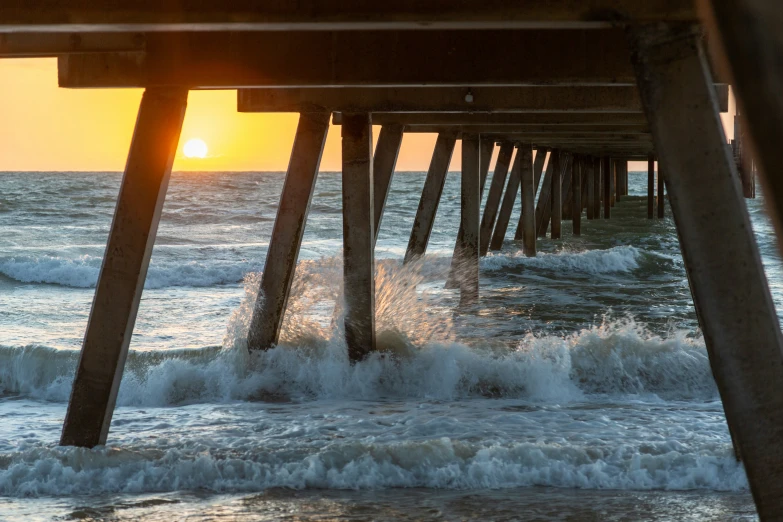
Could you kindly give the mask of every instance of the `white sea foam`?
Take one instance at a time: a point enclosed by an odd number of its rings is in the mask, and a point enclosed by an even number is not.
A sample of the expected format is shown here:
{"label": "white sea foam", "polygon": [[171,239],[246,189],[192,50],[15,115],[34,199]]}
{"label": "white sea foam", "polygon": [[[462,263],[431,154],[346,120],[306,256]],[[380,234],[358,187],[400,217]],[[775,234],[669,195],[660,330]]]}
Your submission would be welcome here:
{"label": "white sea foam", "polygon": [[[102,259],[94,256],[85,255],[77,258],[67,258],[47,256],[35,257],[16,257],[0,261],[0,273],[19,282],[53,284],[77,288],[94,288],[97,282]],[[213,261],[206,263],[192,261],[181,263],[156,261],[152,263],[148,271],[145,288],[161,288],[179,286],[204,287],[241,282],[246,273],[258,267],[248,262],[227,262]]]}
{"label": "white sea foam", "polygon": [[248,445],[220,451],[207,449],[85,449],[40,447],[26,449],[12,456],[0,469],[0,496],[80,495],[113,492],[137,493],[185,490],[232,491],[258,491],[269,487],[355,489],[401,487],[422,487],[455,489],[504,488],[526,486],[548,486],[596,489],[677,490],[704,489],[727,491],[746,490],[747,484],[744,471],[724,445],[709,451],[695,452],[673,441],[655,444],[643,449],[631,447],[620,448],[538,443],[485,444],[441,438],[382,443],[355,441],[338,441],[315,450],[274,452]]}
{"label": "white sea foam", "polygon": [[518,265],[558,271],[575,271],[596,274],[626,272],[639,268],[639,262],[643,253],[637,248],[630,246],[618,246],[604,250],[588,250],[580,252],[574,252],[564,251],[556,253],[540,253],[535,257],[526,257],[521,251],[510,254],[491,254],[482,260],[482,268],[497,270]]}

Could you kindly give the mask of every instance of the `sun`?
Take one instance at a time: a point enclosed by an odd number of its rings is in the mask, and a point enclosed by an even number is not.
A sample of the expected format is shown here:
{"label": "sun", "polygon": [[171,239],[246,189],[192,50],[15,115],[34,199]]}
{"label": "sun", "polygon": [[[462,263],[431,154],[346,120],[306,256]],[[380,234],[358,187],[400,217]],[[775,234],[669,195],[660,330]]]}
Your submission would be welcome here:
{"label": "sun", "polygon": [[187,141],[184,146],[183,150],[185,158],[205,158],[208,152],[208,148],[206,144],[203,140],[196,138]]}

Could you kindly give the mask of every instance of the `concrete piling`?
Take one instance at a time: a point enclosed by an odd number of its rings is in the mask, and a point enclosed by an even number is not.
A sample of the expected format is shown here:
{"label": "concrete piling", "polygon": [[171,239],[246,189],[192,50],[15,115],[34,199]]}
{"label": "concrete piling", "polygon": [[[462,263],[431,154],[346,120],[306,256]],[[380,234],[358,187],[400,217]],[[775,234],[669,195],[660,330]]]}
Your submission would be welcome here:
{"label": "concrete piling", "polygon": [[742,456],[748,480],[761,520],[778,520],[783,512],[783,446],[779,440],[783,429],[783,397],[778,388],[783,379],[783,339],[735,167],[727,152],[710,70],[701,47],[701,34],[690,25],[650,25],[629,30],[628,35],[641,96],[659,158],[659,171],[666,170],[660,179],[665,180],[693,298],[713,372],[728,421]]}
{"label": "concrete piling", "polygon": [[563,175],[566,168],[568,153],[561,154],[559,163],[553,171],[551,186],[551,224],[550,239],[561,239],[562,215],[563,211],[562,204],[562,185]]}
{"label": "concrete piling", "polygon": [[581,156],[574,156],[572,164],[572,186],[573,200],[571,206],[572,233],[575,237],[581,235],[582,194],[582,174],[583,164]]}
{"label": "concrete piling", "polygon": [[457,137],[457,132],[441,132],[438,136],[420,200],[404,260],[405,264],[424,255],[431,233],[436,213],[441,197],[446,176],[451,160]]}
{"label": "concrete piling", "polygon": [[480,231],[480,151],[478,135],[463,134],[462,139],[461,199],[461,222],[463,230],[458,257],[459,261],[460,303],[461,307],[474,305],[478,302],[479,292],[479,253]]}
{"label": "concrete piling", "polygon": [[647,200],[647,216],[649,220],[654,218],[655,183],[655,160],[654,156],[651,152],[648,156],[648,167]]}
{"label": "concrete piling", "polygon": [[611,215],[612,176],[612,172],[610,160],[609,156],[604,156],[601,160],[601,169],[603,177],[603,199],[604,213],[603,215],[604,219],[610,219]]}
{"label": "concrete piling", "polygon": [[277,343],[293,278],[303,234],[316,181],[322,153],[329,125],[329,112],[301,114],[290,159],[266,258],[259,291],[248,331],[248,350],[267,350]]}
{"label": "concrete piling", "polygon": [[342,166],[344,269],[345,334],[349,358],[353,361],[359,361],[375,350],[376,337],[375,324],[374,237],[372,134],[371,116],[367,113],[343,113],[342,136]]}
{"label": "concrete piling", "polygon": [[61,445],[91,448],[106,442],[144,285],[187,104],[187,88],[148,88],[143,94],[106,249],[97,284],[60,441]]}
{"label": "concrete piling", "polygon": [[403,136],[403,126],[398,124],[390,123],[382,126],[379,135],[373,159],[373,168],[374,216],[374,241],[376,241],[381,224],[389,189],[394,172]]}
{"label": "concrete piling", "polygon": [[586,217],[588,220],[592,220],[596,217],[595,213],[596,185],[596,178],[594,173],[595,163],[594,158],[590,157],[586,157],[584,162],[585,168],[585,173],[587,181],[587,204]]}
{"label": "concrete piling", "polygon": [[521,174],[520,153],[518,149],[510,172],[500,211],[498,214],[494,230],[490,244],[490,250],[495,251],[500,250],[503,244],[516,197],[519,191],[519,187]]}
{"label": "concrete piling", "polygon": [[544,175],[542,179],[542,185],[536,209],[535,220],[537,237],[545,237],[549,224],[551,211],[552,185],[555,170],[559,171],[560,165],[560,151],[557,149],[553,149],[550,154],[549,161]]}
{"label": "concrete piling", "polygon": [[514,146],[511,142],[505,141],[501,143],[495,168],[489,190],[481,223],[480,236],[480,255],[485,256],[489,248],[495,221],[512,158]]}
{"label": "concrete piling", "polygon": [[[534,172],[532,148],[530,144],[520,144],[518,149],[521,181],[522,201],[521,218],[523,237],[523,248],[524,254],[528,257],[535,257],[537,252],[537,240],[535,232],[535,177]],[[543,166],[543,158],[540,165]]]}
{"label": "concrete piling", "polygon": [[[546,148],[538,148],[536,151],[535,158],[533,162],[533,173],[534,183],[532,191],[533,197],[533,204],[535,207],[535,196],[538,191],[539,185],[541,180],[548,151]],[[525,220],[524,209],[520,216],[514,239],[516,240],[520,240],[524,239],[525,229],[524,218]],[[533,221],[535,222],[535,215],[534,213]]]}
{"label": "concrete piling", "polygon": [[660,161],[659,163],[657,175],[657,218],[663,219],[665,214],[664,209],[665,209],[664,190],[664,172],[661,166]]}

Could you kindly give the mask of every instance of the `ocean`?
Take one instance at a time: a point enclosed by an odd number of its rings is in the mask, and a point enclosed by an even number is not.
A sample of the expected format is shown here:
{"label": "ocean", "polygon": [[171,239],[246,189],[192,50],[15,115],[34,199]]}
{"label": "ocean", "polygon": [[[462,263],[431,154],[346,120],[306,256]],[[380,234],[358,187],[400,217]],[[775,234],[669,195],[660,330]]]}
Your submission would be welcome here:
{"label": "ocean", "polygon": [[[244,340],[284,178],[283,173],[174,173],[169,189],[107,446],[89,450],[57,446],[121,178],[121,173],[0,173],[0,520],[335,520],[757,520],[742,464],[737,464],[692,302],[669,207],[663,220],[646,219],[646,171],[629,174],[630,193],[612,209],[612,220],[582,220],[582,237],[572,237],[570,222],[564,221],[562,240],[539,239],[539,256],[527,259],[513,236],[519,214],[518,199],[503,249],[481,260],[480,306],[460,311],[458,291],[444,289],[459,222],[459,173],[449,173],[426,257],[408,267],[401,266],[425,176],[421,172],[395,173],[376,249],[378,353],[354,366],[348,362],[341,324],[342,242],[340,173],[319,174],[279,348],[251,355]],[[783,273],[775,238],[759,199],[747,201],[775,301],[783,311]]]}

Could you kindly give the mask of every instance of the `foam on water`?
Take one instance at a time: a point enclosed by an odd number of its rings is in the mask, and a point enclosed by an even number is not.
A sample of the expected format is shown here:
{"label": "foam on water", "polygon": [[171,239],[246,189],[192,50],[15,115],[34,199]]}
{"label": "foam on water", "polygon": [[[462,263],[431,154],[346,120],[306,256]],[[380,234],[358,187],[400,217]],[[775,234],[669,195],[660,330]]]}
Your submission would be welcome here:
{"label": "foam on water", "polygon": [[[402,267],[396,262],[379,263],[376,280],[379,352],[356,365],[349,363],[341,329],[340,306],[335,306],[333,323],[326,325],[313,314],[324,302],[341,303],[340,262],[334,258],[315,262],[305,261],[299,264],[278,348],[249,355],[245,340],[259,281],[259,273],[247,277],[245,298],[231,319],[223,345],[200,349],[157,351],[131,350],[118,399],[120,405],[154,406],[211,401],[252,400],[272,396],[303,400],[362,397],[376,399],[390,397],[451,400],[468,397],[513,397],[544,401],[582,400],[584,394],[657,394],[672,398],[714,397],[715,390],[703,341],[676,331],[661,339],[630,319],[611,321],[564,336],[527,334],[518,344],[478,343],[471,347],[456,341],[449,316],[431,310],[426,294],[417,293],[415,285],[423,280],[417,265]],[[59,402],[67,401],[78,352],[35,345],[20,347],[0,346],[0,391]]]}

